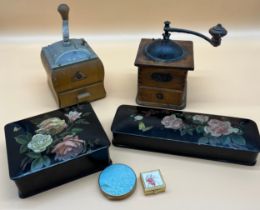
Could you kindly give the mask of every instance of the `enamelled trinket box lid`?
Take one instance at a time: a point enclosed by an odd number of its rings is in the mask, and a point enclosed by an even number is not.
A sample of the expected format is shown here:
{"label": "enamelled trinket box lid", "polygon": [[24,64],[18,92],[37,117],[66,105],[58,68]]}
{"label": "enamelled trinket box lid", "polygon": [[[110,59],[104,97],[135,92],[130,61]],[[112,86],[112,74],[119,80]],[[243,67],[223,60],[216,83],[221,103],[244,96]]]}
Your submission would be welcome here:
{"label": "enamelled trinket box lid", "polygon": [[144,192],[145,195],[156,194],[161,192],[165,192],[166,188],[166,185],[161,173],[162,172],[158,169],[156,170],[141,172],[140,177]]}
{"label": "enamelled trinket box lid", "polygon": [[258,129],[256,123],[250,119],[230,117],[210,114],[200,113],[185,112],[163,109],[159,109],[126,105],[122,105],[118,109],[114,118],[112,126],[113,138],[113,145],[118,146],[146,150],[183,155],[230,162],[248,165],[255,165],[260,149],[260,139]]}
{"label": "enamelled trinket box lid", "polygon": [[111,164],[109,153],[109,147],[110,143],[95,113],[90,104],[83,103],[43,114],[22,120],[7,124],[5,128],[6,143],[8,159],[9,173],[10,177],[16,184],[18,188],[20,197],[23,198],[51,188],[92,173],[102,170],[106,167]]}

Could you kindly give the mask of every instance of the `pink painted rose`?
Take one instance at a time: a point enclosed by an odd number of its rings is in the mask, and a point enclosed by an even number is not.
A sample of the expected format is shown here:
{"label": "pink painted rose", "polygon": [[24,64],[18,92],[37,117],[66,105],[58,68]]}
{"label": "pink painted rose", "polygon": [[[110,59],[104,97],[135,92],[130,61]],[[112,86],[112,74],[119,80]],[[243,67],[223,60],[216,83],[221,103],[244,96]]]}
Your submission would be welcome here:
{"label": "pink painted rose", "polygon": [[71,111],[67,114],[64,115],[67,116],[70,122],[74,122],[75,120],[79,119],[82,113],[80,112],[75,111]]}
{"label": "pink painted rose", "polygon": [[228,135],[232,133],[238,133],[240,129],[232,127],[230,122],[228,121],[223,121],[215,119],[212,119],[208,121],[208,126],[206,126],[204,127],[204,131],[208,134],[210,134],[215,137],[218,137],[224,135]]}
{"label": "pink painted rose", "polygon": [[162,119],[161,123],[163,124],[165,128],[170,128],[175,130],[180,129],[184,127],[184,124],[182,119],[178,118],[173,114],[172,115],[166,116]]}
{"label": "pink painted rose", "polygon": [[55,153],[55,160],[59,160],[61,161],[68,160],[77,156],[81,153],[83,152],[84,148],[85,141],[80,139],[79,138],[78,136],[68,135],[64,137],[62,142],[58,143],[51,152],[54,153]]}

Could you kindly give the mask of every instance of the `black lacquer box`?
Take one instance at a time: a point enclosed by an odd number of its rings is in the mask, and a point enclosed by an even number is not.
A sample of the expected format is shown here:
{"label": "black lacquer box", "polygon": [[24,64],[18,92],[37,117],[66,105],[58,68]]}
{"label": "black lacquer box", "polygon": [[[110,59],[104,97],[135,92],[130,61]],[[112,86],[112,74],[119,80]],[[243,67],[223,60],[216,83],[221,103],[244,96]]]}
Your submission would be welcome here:
{"label": "black lacquer box", "polygon": [[15,182],[18,188],[20,197],[23,198],[40,192],[73,180],[90,174],[99,171],[103,169],[111,163],[109,152],[110,143],[95,113],[90,104],[85,103],[57,110],[8,124],[5,127],[6,142],[8,159],[9,171],[10,178]]}
{"label": "black lacquer box", "polygon": [[123,105],[118,108],[112,126],[113,138],[113,145],[118,146],[146,150],[183,155],[230,162],[248,165],[255,165],[257,158],[260,149],[260,139],[258,129],[256,123],[251,120],[247,119],[214,115],[161,109],[157,109],[135,106]]}

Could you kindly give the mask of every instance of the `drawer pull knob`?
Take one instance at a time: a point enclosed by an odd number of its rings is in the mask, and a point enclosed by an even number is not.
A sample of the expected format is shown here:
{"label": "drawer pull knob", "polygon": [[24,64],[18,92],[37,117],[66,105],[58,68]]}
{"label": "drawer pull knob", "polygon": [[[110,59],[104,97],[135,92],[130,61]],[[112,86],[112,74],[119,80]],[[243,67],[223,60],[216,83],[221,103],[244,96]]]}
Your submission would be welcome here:
{"label": "drawer pull knob", "polygon": [[164,97],[165,96],[161,93],[157,93],[156,96],[157,99],[162,100]]}
{"label": "drawer pull knob", "polygon": [[83,92],[85,93],[78,94],[77,97],[78,102],[82,102],[83,101],[87,99],[85,98],[88,98],[91,94],[88,92]]}
{"label": "drawer pull knob", "polygon": [[73,79],[75,81],[77,81],[82,80],[86,78],[86,75],[83,73],[79,71],[75,73]]}

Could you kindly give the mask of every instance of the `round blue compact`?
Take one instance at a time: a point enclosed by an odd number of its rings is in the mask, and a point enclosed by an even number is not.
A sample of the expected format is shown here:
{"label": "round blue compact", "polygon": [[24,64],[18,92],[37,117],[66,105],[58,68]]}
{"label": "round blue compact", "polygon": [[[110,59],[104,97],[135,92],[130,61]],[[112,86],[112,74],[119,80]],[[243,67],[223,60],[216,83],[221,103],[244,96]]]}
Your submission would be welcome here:
{"label": "round blue compact", "polygon": [[136,185],[136,179],[137,181],[136,175],[132,168],[124,164],[112,164],[106,168],[100,173],[99,180],[99,186],[103,194],[110,199],[115,199],[115,200],[127,198],[129,196],[134,192]]}

